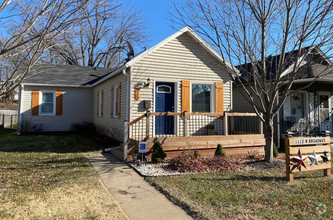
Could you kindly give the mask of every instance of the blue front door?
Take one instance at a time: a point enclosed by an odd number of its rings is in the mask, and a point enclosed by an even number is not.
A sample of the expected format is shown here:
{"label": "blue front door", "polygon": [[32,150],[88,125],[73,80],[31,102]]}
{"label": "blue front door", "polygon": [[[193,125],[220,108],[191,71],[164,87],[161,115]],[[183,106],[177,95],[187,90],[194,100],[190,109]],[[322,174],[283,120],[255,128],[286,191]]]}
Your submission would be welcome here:
{"label": "blue front door", "polygon": [[[155,112],[174,112],[174,106],[175,108],[174,99],[174,83],[173,83],[156,82],[155,95]],[[174,116],[156,116],[155,119],[155,134],[174,134]]]}

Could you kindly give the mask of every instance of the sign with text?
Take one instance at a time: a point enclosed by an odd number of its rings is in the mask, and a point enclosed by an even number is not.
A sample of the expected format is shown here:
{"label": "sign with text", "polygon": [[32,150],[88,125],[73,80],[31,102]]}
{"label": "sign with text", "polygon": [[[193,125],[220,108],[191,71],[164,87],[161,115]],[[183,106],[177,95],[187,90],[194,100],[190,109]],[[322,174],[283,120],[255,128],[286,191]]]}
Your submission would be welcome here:
{"label": "sign with text", "polygon": [[147,151],[147,142],[139,142],[139,153],[146,153]]}
{"label": "sign with text", "polygon": [[315,137],[309,138],[307,137],[293,138],[289,140],[289,145],[297,146],[298,145],[308,145],[325,144],[330,143],[330,138],[329,136],[327,137]]}
{"label": "sign with text", "polygon": [[325,136],[321,137],[295,137],[297,138],[289,137],[285,137],[286,171],[286,179],[289,181],[293,181],[295,173],[306,171],[323,170],[324,172],[324,176],[329,176],[331,173],[331,155],[330,136]]}

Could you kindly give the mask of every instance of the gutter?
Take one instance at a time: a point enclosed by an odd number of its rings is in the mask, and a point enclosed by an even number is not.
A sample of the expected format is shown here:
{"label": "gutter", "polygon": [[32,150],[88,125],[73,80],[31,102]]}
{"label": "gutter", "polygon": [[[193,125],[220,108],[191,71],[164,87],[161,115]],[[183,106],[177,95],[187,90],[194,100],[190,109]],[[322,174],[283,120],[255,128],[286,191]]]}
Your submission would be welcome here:
{"label": "gutter", "polygon": [[[96,82],[89,86],[92,87],[93,87],[103,82],[116,75],[122,72],[125,76],[126,74],[126,70],[129,66],[130,65],[126,64],[124,65],[112,73],[107,76]],[[124,72],[125,70],[125,74]]]}

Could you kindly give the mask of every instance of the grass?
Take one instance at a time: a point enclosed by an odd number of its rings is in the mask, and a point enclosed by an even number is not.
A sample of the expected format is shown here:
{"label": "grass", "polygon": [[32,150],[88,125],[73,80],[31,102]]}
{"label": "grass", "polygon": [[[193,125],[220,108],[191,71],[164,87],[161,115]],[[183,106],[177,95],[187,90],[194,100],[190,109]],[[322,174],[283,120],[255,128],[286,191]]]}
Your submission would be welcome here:
{"label": "grass", "polygon": [[[333,182],[333,178],[329,177],[323,177],[323,171],[305,172],[295,175],[296,181],[291,183],[285,181],[285,174],[284,170],[263,171],[264,170],[256,170],[252,171],[226,172],[176,176],[147,178],[149,182],[163,192],[174,202],[178,204],[188,211],[192,216],[201,219],[278,219],[331,219],[333,215],[333,193],[332,188]],[[325,213],[323,206],[326,206]],[[323,212],[321,215],[319,211]]]}
{"label": "grass", "polygon": [[78,135],[65,133],[59,134],[38,135],[16,136],[15,130],[0,130],[0,219],[128,219],[119,206],[110,195],[102,183],[83,152],[96,153],[97,146],[93,141]]}

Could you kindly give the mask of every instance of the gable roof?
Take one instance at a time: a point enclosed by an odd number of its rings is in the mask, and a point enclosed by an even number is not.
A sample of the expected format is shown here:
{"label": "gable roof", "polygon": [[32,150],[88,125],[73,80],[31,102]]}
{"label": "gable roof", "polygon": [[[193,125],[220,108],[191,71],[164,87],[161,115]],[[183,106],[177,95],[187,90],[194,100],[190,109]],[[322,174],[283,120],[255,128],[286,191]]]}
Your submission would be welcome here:
{"label": "gable roof", "polygon": [[[298,78],[313,78],[317,77],[319,72],[329,78],[333,78],[332,72],[333,68],[332,69],[333,64],[331,60],[316,46],[309,46],[301,49],[301,55],[299,59],[303,59],[298,70],[297,75]],[[267,72],[266,76],[266,80],[274,80],[276,76],[277,72],[277,68],[279,64],[280,60],[280,54],[275,56],[269,56],[265,59]],[[255,65],[261,66],[263,61],[259,61],[255,64],[249,63],[244,64],[234,67],[238,69],[242,76],[239,78],[245,82],[249,82],[253,81],[253,74],[248,74],[253,72],[253,69]],[[287,75],[292,69],[296,60],[296,57],[299,51],[298,49],[293,51],[284,53],[288,63],[285,64],[285,67],[281,75],[282,78]],[[304,57],[309,50],[312,50],[311,53]],[[311,65],[304,65],[308,63],[311,63]],[[240,83],[237,79],[236,84]]]}
{"label": "gable roof", "polygon": [[70,65],[62,65],[42,64],[38,64],[33,67],[28,76],[24,79],[22,83],[26,85],[32,84],[35,85],[48,85],[61,86],[84,87],[88,87],[98,81],[105,77],[116,69],[104,68],[99,68],[82,66]]}
{"label": "gable roof", "polygon": [[154,46],[140,54],[139,54],[119,68],[114,69],[106,68],[99,68],[68,65],[36,65],[32,70],[28,77],[25,78],[22,83],[26,85],[49,85],[60,86],[89,87],[93,87],[101,83],[122,72],[124,73],[126,69],[150,54],[176,38],[181,35],[185,33],[189,34],[194,40],[202,46],[206,51],[220,62],[229,71],[237,71],[229,62],[224,60],[220,54],[214,49],[202,38],[189,27],[187,26],[185,27]]}
{"label": "gable roof", "polygon": [[99,81],[92,85],[93,86],[97,85],[112,77],[117,74],[131,66],[144,58],[150,54],[168,43],[185,33],[189,34],[195,41],[201,45],[203,49],[204,49],[211,55],[219,61],[222,65],[226,67],[227,70],[232,72],[235,71],[239,71],[233,67],[232,64],[222,58],[222,56],[212,47],[201,37],[192,29],[188,26],[187,26],[183,28],[159,43],[140,54],[136,56],[132,59],[126,63],[120,68],[111,74]]}

